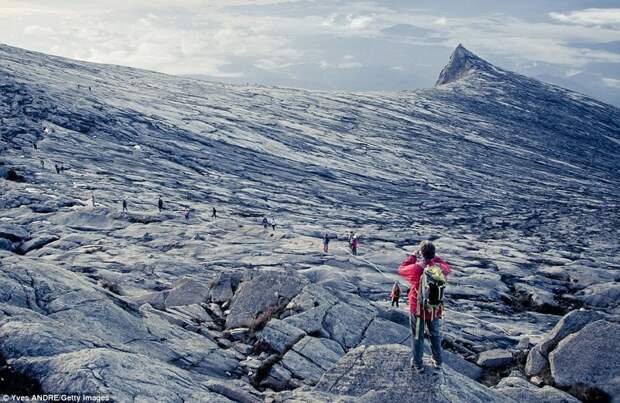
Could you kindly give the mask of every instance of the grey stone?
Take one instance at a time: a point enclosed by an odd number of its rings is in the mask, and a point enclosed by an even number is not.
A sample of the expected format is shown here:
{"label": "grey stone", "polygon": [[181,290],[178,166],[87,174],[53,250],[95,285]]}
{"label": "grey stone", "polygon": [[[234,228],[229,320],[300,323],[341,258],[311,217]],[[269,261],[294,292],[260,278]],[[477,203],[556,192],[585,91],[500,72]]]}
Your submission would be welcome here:
{"label": "grey stone", "polygon": [[586,325],[601,318],[603,316],[596,311],[582,310],[574,310],[565,315],[544,338],[540,341],[540,353],[546,356],[561,340],[570,334],[578,331]]}
{"label": "grey stone", "polygon": [[350,351],[339,360],[337,364],[325,373],[312,392],[318,392],[318,394],[310,393],[305,395],[325,401],[325,396],[332,400],[345,398],[351,401],[380,402],[395,401],[408,403],[419,402],[437,402],[441,403],[454,402],[514,402],[514,401],[462,375],[447,366],[444,370],[443,382],[437,379],[436,375],[429,373],[422,375],[413,374],[410,367],[410,348],[398,345],[362,346]]}
{"label": "grey stone", "polygon": [[292,376],[291,372],[285,368],[280,364],[276,364],[272,366],[267,375],[261,382],[261,386],[270,388],[276,391],[281,391],[287,388],[291,380]]}
{"label": "grey stone", "polygon": [[586,288],[578,292],[575,296],[578,299],[588,306],[599,308],[612,308],[620,306],[620,283],[616,282],[610,282],[608,283],[603,283],[594,285]]}
{"label": "grey stone", "polygon": [[364,345],[397,344],[402,344],[409,345],[411,341],[411,332],[410,328],[376,317],[372,321],[368,326],[360,343]]}
{"label": "grey stone", "polygon": [[24,254],[36,249],[39,249],[46,245],[59,239],[59,237],[55,235],[42,235],[31,240],[21,243],[18,248],[20,252]]}
{"label": "grey stone", "polygon": [[271,319],[262,330],[257,333],[256,337],[258,341],[267,344],[274,350],[281,354],[288,350],[291,346],[301,339],[305,334],[305,332],[296,327],[289,324],[284,321],[277,319]]}
{"label": "grey stone", "polygon": [[538,344],[531,349],[527,357],[526,364],[524,369],[526,376],[542,376],[544,371],[545,373],[548,368],[548,359],[541,352],[541,346],[542,345]]}
{"label": "grey stone", "polygon": [[502,379],[493,389],[503,395],[511,398],[518,402],[527,403],[537,403],[541,402],[550,403],[579,403],[579,400],[565,392],[550,386],[545,386],[540,388],[526,381],[525,379],[517,377],[508,377]]}
{"label": "grey stone", "polygon": [[221,304],[230,301],[233,297],[233,293],[230,275],[226,273],[220,273],[211,288],[210,295],[210,301]]}
{"label": "grey stone", "polygon": [[15,248],[12,242],[9,240],[5,238],[0,238],[0,250],[5,250],[11,252],[12,252],[16,249]]}
{"label": "grey stone", "polygon": [[608,322],[603,319],[589,324],[579,331],[563,339],[554,350],[550,353],[549,358],[551,373],[555,383],[558,387],[570,389],[573,394],[582,399],[587,399],[591,392],[597,390],[602,391],[617,401],[620,397],[620,348],[618,337],[620,333],[620,323]]}
{"label": "grey stone", "polygon": [[231,304],[230,313],[226,320],[226,328],[244,327],[253,327],[257,326],[258,322],[269,320],[274,312],[284,307],[292,298],[298,294],[302,287],[302,281],[298,276],[291,274],[285,274],[274,272],[268,272],[259,275],[248,281],[241,283],[234,296]]}
{"label": "grey stone", "polygon": [[301,355],[312,363],[317,365],[324,370],[328,369],[336,363],[345,352],[339,344],[334,341],[329,339],[306,336],[293,346],[293,350]]}
{"label": "grey stone", "polygon": [[0,222],[0,238],[4,238],[14,242],[19,242],[29,237],[29,232],[21,226],[4,222]]}
{"label": "grey stone", "polygon": [[333,340],[337,341],[342,347],[348,349],[357,346],[363,338],[364,331],[371,321],[373,317],[367,313],[356,309],[347,304],[339,303],[328,310],[323,320],[323,327]]}
{"label": "grey stone", "polygon": [[480,352],[477,362],[478,365],[485,368],[499,368],[506,367],[513,362],[513,357],[511,352],[506,350],[496,349]]}
{"label": "grey stone", "polygon": [[191,279],[183,279],[176,283],[174,287],[166,293],[165,304],[166,307],[170,307],[186,305],[199,304],[207,300],[209,293],[209,289],[196,281]]}
{"label": "grey stone", "polygon": [[325,370],[302,355],[293,350],[289,350],[282,358],[281,363],[286,369],[290,371],[293,376],[300,379],[305,383],[311,385],[316,384],[324,372]]}

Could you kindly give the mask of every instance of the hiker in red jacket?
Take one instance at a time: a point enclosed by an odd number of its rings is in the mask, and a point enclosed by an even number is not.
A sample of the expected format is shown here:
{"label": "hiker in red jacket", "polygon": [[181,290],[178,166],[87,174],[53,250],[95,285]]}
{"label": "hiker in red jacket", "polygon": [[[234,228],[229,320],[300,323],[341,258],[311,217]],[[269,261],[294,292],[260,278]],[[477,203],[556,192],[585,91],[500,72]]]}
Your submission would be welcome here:
{"label": "hiker in red jacket", "polygon": [[405,260],[400,266],[398,272],[403,277],[412,285],[408,296],[410,309],[410,324],[412,332],[412,368],[415,372],[420,373],[424,372],[423,359],[424,335],[424,326],[429,330],[434,366],[437,370],[441,370],[442,361],[442,350],[441,345],[440,322],[443,311],[441,305],[432,311],[423,306],[418,296],[425,268],[429,267],[438,266],[445,277],[450,273],[449,266],[440,257],[435,255],[435,247],[431,241],[423,241],[416,252]]}
{"label": "hiker in red jacket", "polygon": [[398,282],[395,282],[393,286],[390,294],[391,304],[392,308],[395,304],[397,308],[398,306],[399,308],[399,300],[401,291]]}

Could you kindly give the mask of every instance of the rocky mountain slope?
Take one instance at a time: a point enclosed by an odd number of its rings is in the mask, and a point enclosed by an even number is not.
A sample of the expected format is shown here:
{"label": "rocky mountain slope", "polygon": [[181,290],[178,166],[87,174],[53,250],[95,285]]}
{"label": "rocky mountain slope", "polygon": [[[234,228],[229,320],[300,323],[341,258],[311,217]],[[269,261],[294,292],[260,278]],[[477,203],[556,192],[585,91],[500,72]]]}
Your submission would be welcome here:
{"label": "rocky mountain slope", "polygon": [[[407,369],[408,307],[390,308],[387,299],[398,265],[421,239],[432,239],[452,267],[444,343],[448,351],[446,376],[437,388],[418,389],[417,398],[433,401],[574,401],[574,397],[619,398],[613,374],[586,380],[577,367],[570,375],[558,368],[570,351],[581,350],[580,327],[597,326],[603,334],[613,334],[620,299],[619,198],[620,110],[590,98],[494,67],[459,45],[433,89],[387,93],[338,93],[212,83],[116,66],[98,65],[0,46],[0,330],[0,391],[102,394],[119,401],[227,401],[348,400],[384,401],[415,384],[437,384],[436,380],[413,379]],[[592,318],[553,336],[562,315],[582,307]],[[616,369],[619,355],[617,337],[586,348],[604,349]],[[350,256],[343,241],[350,229],[360,234],[360,257]],[[327,254],[322,252],[321,237],[327,231],[335,237]],[[263,215],[276,219],[276,230],[260,226]],[[121,200],[127,200],[129,212],[122,212]],[[161,195],[165,210],[156,209]]]}

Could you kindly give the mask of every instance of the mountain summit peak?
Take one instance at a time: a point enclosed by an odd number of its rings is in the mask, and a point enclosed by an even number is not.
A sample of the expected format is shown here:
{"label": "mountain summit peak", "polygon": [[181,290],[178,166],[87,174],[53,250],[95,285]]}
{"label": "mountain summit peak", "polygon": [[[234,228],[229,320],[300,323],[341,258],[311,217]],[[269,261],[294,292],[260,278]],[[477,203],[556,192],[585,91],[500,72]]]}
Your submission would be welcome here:
{"label": "mountain summit peak", "polygon": [[459,44],[452,53],[448,63],[442,70],[435,85],[437,86],[449,83],[457,80],[474,70],[489,70],[492,66],[492,65],[465,48],[462,44]]}

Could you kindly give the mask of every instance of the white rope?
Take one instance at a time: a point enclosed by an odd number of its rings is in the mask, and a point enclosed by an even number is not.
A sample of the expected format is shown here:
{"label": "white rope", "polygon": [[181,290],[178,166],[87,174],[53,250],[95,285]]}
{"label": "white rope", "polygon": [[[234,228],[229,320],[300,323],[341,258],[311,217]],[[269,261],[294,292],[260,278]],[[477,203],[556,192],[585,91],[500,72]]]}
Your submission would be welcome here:
{"label": "white rope", "polygon": [[[496,328],[509,337],[514,335],[508,331],[497,325],[479,318],[473,315],[457,311],[444,307],[444,310],[466,316],[478,321],[490,327]],[[351,256],[366,263],[372,267],[382,275],[386,278],[391,280],[393,279],[381,270],[378,266],[364,258],[353,254],[349,251],[342,247],[338,247],[347,253]],[[396,278],[396,282],[408,288],[412,285],[404,283],[402,281]]]}

